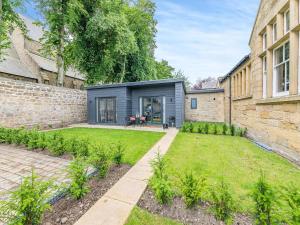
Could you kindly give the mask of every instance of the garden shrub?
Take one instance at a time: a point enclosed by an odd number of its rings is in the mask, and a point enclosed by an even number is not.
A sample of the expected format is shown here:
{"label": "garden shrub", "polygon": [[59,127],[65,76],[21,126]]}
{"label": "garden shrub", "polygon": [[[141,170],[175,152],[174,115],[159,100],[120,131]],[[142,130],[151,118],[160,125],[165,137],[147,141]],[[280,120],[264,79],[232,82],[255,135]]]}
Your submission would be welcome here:
{"label": "garden shrub", "polygon": [[35,130],[31,130],[29,134],[29,139],[27,145],[28,148],[31,149],[37,149],[39,146],[39,141],[40,137],[39,134],[40,136],[39,132]]}
{"label": "garden shrub", "polygon": [[192,171],[190,172],[186,172],[183,177],[180,178],[181,183],[180,187],[182,195],[183,195],[184,201],[187,207],[190,208],[194,206],[198,203],[202,196],[206,185],[206,179],[204,178],[199,178],[195,177],[194,173]]}
{"label": "garden shrub", "polygon": [[222,134],[225,135],[227,134],[227,126],[224,122],[222,129]]}
{"label": "garden shrub", "polygon": [[119,167],[123,161],[124,154],[125,148],[121,143],[117,143],[119,144],[113,145],[114,150],[113,153],[113,159],[114,163],[116,163]]}
{"label": "garden shrub", "polygon": [[110,166],[110,156],[107,150],[104,146],[100,145],[95,145],[91,150],[89,158],[89,163],[94,167],[95,167],[98,172],[99,177],[102,178],[106,177],[108,171]]}
{"label": "garden shrub", "polygon": [[198,133],[202,134],[203,132],[202,124],[198,124],[197,131]]}
{"label": "garden shrub", "polygon": [[262,225],[260,224],[267,225],[275,224],[273,223],[274,204],[276,199],[274,191],[271,187],[266,181],[265,177],[263,173],[261,173],[261,175],[258,181],[255,185],[255,187],[252,194],[252,198],[255,204],[254,214],[255,216],[255,224]]}
{"label": "garden shrub", "polygon": [[223,178],[222,181],[215,187],[211,189],[211,199],[212,201],[211,210],[216,218],[219,220],[223,221],[227,224],[231,224],[233,215],[235,208],[235,206],[233,198],[231,192],[228,185],[225,182]]}
{"label": "garden shrub", "polygon": [[230,132],[231,136],[235,136],[236,130],[235,132],[235,127],[236,126],[232,125],[230,127]]}
{"label": "garden shrub", "polygon": [[66,151],[76,157],[88,157],[89,155],[89,141],[86,139],[81,140],[76,138],[72,138],[66,141]]}
{"label": "garden shrub", "polygon": [[157,200],[160,204],[166,204],[170,203],[173,198],[174,194],[172,187],[171,182],[170,182],[166,172],[166,166],[167,166],[166,162],[159,153],[158,153],[154,160],[151,163],[152,168],[154,172],[154,174],[150,181],[150,186],[154,192],[155,196]]}
{"label": "garden shrub", "polygon": [[50,206],[47,202],[50,196],[49,191],[52,186],[51,182],[40,181],[33,171],[31,177],[26,177],[18,188],[12,192],[8,200],[0,201],[0,219],[10,225],[37,225],[41,224],[42,219],[44,212],[50,208]]}
{"label": "garden shrub", "polygon": [[48,140],[46,134],[43,132],[41,132],[39,136],[38,142],[37,144],[39,149],[45,150],[48,144]]}
{"label": "garden shrub", "polygon": [[89,190],[87,186],[88,178],[88,168],[87,164],[83,159],[78,157],[73,161],[70,164],[68,168],[68,173],[69,177],[71,180],[71,182],[69,190],[69,194],[74,198],[78,200],[85,196],[85,194],[87,194]]}
{"label": "garden shrub", "polygon": [[50,152],[56,156],[60,156],[64,154],[66,152],[67,148],[66,142],[63,136],[59,133],[54,133],[49,139],[48,146],[47,146]]}
{"label": "garden shrub", "polygon": [[287,222],[288,224],[292,224],[299,225],[300,223],[300,188],[293,184],[289,184],[287,187],[283,187],[283,197],[284,199],[287,203],[289,207],[289,210],[288,215],[289,213],[289,218],[287,218]]}
{"label": "garden shrub", "polygon": [[206,122],[204,125],[203,133],[206,134],[210,133],[209,132],[209,126]]}

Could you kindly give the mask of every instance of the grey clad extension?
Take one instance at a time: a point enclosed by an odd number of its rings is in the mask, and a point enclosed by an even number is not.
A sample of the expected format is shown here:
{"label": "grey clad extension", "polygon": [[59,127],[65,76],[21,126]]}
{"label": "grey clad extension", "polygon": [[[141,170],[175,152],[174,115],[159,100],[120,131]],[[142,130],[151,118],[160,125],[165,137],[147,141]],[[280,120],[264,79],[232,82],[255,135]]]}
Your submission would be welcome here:
{"label": "grey clad extension", "polygon": [[168,124],[170,125],[175,122],[176,127],[179,129],[184,121],[184,108],[185,94],[184,81],[180,79],[168,79],[164,80],[146,81],[125,83],[119,84],[112,84],[92,86],[87,88],[88,98],[88,124],[108,124],[123,125],[127,124],[128,118],[131,116],[145,116],[147,119],[147,124],[152,124],[156,125],[163,124]]}

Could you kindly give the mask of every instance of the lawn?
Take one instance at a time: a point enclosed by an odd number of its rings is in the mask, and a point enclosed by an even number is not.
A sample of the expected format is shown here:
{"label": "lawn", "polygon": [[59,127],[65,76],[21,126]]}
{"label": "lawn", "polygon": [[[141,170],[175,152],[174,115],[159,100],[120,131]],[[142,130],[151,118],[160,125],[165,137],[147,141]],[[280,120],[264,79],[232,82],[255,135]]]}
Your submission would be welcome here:
{"label": "lawn", "polygon": [[268,181],[272,186],[280,190],[281,185],[285,185],[292,181],[298,186],[300,186],[300,170],[288,161],[274,153],[268,152],[261,149],[245,138],[238,137],[224,136],[203,135],[197,134],[179,133],[165,157],[168,162],[170,175],[175,178],[183,174],[184,171],[193,170],[198,175],[204,175],[207,179],[208,185],[213,185],[224,177],[225,181],[229,183],[233,191],[235,198],[238,202],[238,209],[245,212],[252,212],[252,202],[249,196],[253,188],[253,185],[257,180],[262,170],[265,174]]}
{"label": "lawn", "polygon": [[104,129],[88,128],[69,128],[71,129],[66,129],[55,131],[51,131],[46,133],[52,134],[57,132],[62,134],[66,138],[77,137],[81,139],[87,139],[93,144],[108,144],[120,142],[126,146],[126,149],[124,155],[124,163],[129,163],[127,164],[134,165],[165,133],[160,132],[137,131],[129,130]]}
{"label": "lawn", "polygon": [[135,207],[131,213],[131,214],[128,220],[127,221],[126,225],[180,225],[182,224],[167,218],[161,217],[150,213],[137,207]]}

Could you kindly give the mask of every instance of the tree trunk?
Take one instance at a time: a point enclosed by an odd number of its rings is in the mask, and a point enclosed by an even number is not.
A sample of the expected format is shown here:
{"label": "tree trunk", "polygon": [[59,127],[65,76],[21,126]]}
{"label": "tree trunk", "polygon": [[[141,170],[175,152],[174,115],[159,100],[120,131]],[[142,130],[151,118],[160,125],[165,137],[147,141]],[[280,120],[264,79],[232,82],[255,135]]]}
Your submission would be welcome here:
{"label": "tree trunk", "polygon": [[57,58],[58,78],[57,76],[58,82],[58,86],[63,86],[64,84],[65,71],[64,58],[64,38],[65,34],[64,23],[64,16],[66,5],[65,6],[66,2],[63,0],[62,0],[61,5],[61,19],[62,21],[61,26],[59,32],[59,36],[60,42],[58,47]]}
{"label": "tree trunk", "polygon": [[123,65],[122,69],[120,83],[123,83],[123,81],[125,77],[126,71],[126,59],[127,59],[125,55],[124,58]]}

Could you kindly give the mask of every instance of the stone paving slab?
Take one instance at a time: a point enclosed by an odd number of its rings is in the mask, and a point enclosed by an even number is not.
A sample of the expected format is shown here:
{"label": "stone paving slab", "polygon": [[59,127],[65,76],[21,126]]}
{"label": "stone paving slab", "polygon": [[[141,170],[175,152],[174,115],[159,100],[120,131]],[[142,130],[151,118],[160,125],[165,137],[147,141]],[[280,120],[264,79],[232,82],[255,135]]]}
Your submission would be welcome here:
{"label": "stone paving slab", "polygon": [[20,148],[10,145],[0,145],[0,199],[7,199],[9,192],[18,187],[21,183],[23,178],[32,174],[32,167],[35,172],[41,179],[46,180],[52,179],[56,182],[62,182],[67,181],[66,176],[66,168],[70,161],[59,158],[37,153]]}
{"label": "stone paving slab", "polygon": [[169,129],[164,137],[152,147],[146,155],[134,166],[99,200],[74,224],[77,225],[123,225],[129,216],[131,211],[138,201],[147,186],[148,179],[152,176],[152,172],[150,163],[159,151],[161,155],[166,153],[179,130],[175,129]]}

